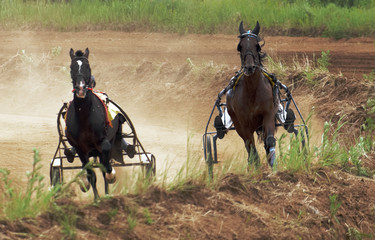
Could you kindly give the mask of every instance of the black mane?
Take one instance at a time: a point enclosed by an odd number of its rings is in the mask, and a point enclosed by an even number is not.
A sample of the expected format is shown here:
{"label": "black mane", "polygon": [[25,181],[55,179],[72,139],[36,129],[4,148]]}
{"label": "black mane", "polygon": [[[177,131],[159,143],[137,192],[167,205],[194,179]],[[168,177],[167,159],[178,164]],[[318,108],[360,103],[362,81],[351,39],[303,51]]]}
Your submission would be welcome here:
{"label": "black mane", "polygon": [[[263,60],[267,57],[267,53],[262,51],[262,48],[265,44],[265,40],[261,38],[258,35],[258,40],[259,38],[258,42],[259,46],[258,50],[260,65],[263,66]],[[261,40],[262,41],[264,42],[261,44],[259,44]]]}

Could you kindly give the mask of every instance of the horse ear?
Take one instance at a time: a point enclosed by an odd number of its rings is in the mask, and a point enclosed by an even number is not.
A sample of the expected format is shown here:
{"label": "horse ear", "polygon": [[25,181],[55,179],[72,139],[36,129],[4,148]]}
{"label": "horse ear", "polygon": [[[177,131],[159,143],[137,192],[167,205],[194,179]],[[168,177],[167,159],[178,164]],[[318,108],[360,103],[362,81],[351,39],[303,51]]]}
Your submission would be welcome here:
{"label": "horse ear", "polygon": [[255,27],[252,31],[252,33],[258,35],[260,31],[260,26],[258,20]]}
{"label": "horse ear", "polygon": [[71,48],[69,53],[72,60],[73,60],[74,56],[75,58],[74,52],[75,51]]}
{"label": "horse ear", "polygon": [[85,50],[84,56],[87,58],[89,57],[89,50],[87,47]]}
{"label": "horse ear", "polygon": [[241,36],[243,34],[247,31],[245,31],[243,26],[243,22],[242,20],[239,26],[239,30]]}

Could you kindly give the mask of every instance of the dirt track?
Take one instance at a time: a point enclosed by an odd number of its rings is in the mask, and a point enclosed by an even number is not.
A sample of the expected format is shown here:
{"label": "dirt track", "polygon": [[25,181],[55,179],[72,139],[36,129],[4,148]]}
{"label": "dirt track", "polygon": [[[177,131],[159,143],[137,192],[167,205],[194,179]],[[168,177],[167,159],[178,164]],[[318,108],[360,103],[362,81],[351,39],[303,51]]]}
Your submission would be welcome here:
{"label": "dirt track", "polygon": [[[183,68],[189,58],[194,65],[211,64],[217,66],[224,66],[235,71],[239,66],[239,57],[236,52],[237,36],[215,35],[189,35],[185,36],[169,34],[105,32],[66,33],[48,32],[0,32],[1,45],[0,50],[0,89],[2,93],[0,97],[2,104],[0,116],[1,125],[0,136],[1,149],[0,154],[0,166],[11,170],[13,174],[23,179],[25,171],[30,170],[32,159],[32,148],[36,147],[41,152],[45,173],[48,173],[48,163],[54,152],[57,144],[56,115],[63,102],[69,101],[71,97],[71,86],[69,74],[70,59],[68,53],[70,48],[79,49],[89,48],[92,71],[97,80],[97,89],[104,91],[128,113],[135,126],[141,141],[148,151],[152,152],[158,157],[158,170],[163,169],[162,164],[167,161],[169,165],[181,165],[186,159],[187,138],[191,137],[190,144],[200,148],[200,137],[217,94],[226,84],[219,84],[205,89],[207,79],[202,78],[202,86],[193,86],[188,82],[179,82],[175,74],[183,74]],[[311,38],[269,37],[265,36],[266,43],[264,50],[270,55],[288,63],[297,55],[302,56],[303,54],[320,56],[321,50],[330,50],[332,58],[332,71],[340,70],[347,75],[362,73],[369,74],[375,67],[375,45],[373,39],[356,39],[336,41],[322,38]],[[298,103],[306,114],[311,110],[310,101],[304,97]],[[316,124],[315,129],[321,131],[321,122]],[[223,83],[227,81],[224,76],[218,82]],[[61,47],[55,55],[51,52]],[[201,88],[201,92],[191,92]]]}
{"label": "dirt track", "polygon": [[[71,82],[69,74],[70,59],[68,53],[70,48],[79,49],[89,48],[92,72],[97,80],[97,89],[104,91],[128,113],[145,148],[156,155],[158,175],[168,166],[170,175],[186,161],[188,154],[201,159],[201,138],[208,116],[218,92],[224,87],[228,80],[227,72],[233,72],[239,68],[239,57],[236,52],[237,37],[221,35],[193,35],[183,36],[171,34],[103,32],[69,33],[45,32],[0,32],[0,100],[2,104],[0,115],[0,168],[11,169],[11,176],[22,185],[26,182],[25,172],[31,170],[33,146],[39,149],[42,157],[43,173],[48,177],[49,163],[57,146],[56,115],[62,104],[71,99]],[[329,204],[326,199],[329,194],[342,192],[349,212],[343,212],[340,221],[344,221],[344,216],[350,216],[350,222],[361,221],[355,226],[371,226],[357,217],[357,211],[368,212],[366,200],[356,202],[362,196],[372,196],[368,188],[359,183],[349,186],[355,198],[345,195],[347,188],[339,181],[336,173],[326,173],[322,170],[319,174],[327,176],[328,182],[322,176],[318,178],[319,186],[311,184],[317,180],[301,177],[282,176],[264,177],[265,183],[258,186],[251,183],[245,188],[252,194],[239,194],[231,187],[239,182],[236,176],[228,176],[223,182],[222,191],[217,195],[204,190],[183,201],[187,196],[183,195],[174,196],[155,190],[142,201],[157,203],[152,207],[154,216],[160,215],[166,225],[173,225],[175,229],[166,228],[157,236],[174,239],[174,233],[185,229],[185,216],[199,217],[212,215],[211,224],[206,218],[197,225],[192,222],[193,236],[206,236],[205,230],[218,224],[217,217],[226,219],[226,224],[210,237],[235,238],[247,231],[255,233],[254,237],[284,235],[282,226],[273,235],[265,230],[267,216],[255,207],[250,207],[253,215],[245,216],[247,221],[255,221],[260,224],[245,224],[253,228],[245,230],[236,224],[241,220],[241,214],[231,214],[245,211],[236,208],[236,203],[244,203],[265,207],[266,203],[262,202],[263,187],[270,190],[270,197],[275,200],[284,195],[286,201],[267,203],[283,205],[283,215],[299,218],[297,207],[309,200],[307,211],[317,212],[310,203],[320,209]],[[375,67],[375,39],[334,40],[319,38],[265,37],[266,43],[264,50],[271,56],[290,63],[296,55],[320,56],[321,51],[330,50],[332,59],[331,71],[342,71],[346,76],[359,78],[362,74],[369,74]],[[233,132],[218,147],[227,154],[244,150],[241,140]],[[202,75],[197,76],[190,72],[191,79],[185,77],[187,72],[187,58],[196,66],[204,66],[211,71],[217,72],[215,80]],[[317,97],[296,91],[294,95],[303,113],[308,115]],[[310,236],[324,236],[325,227],[314,221],[314,215],[308,215],[304,231],[308,232],[311,226],[314,230]],[[312,135],[318,142],[323,122],[319,117],[314,116]],[[181,215],[168,216],[170,204],[162,199],[173,199],[175,210],[183,209]],[[221,213],[207,211],[208,206],[199,209],[199,203],[211,199],[216,208],[208,208]],[[140,227],[136,236],[147,236],[147,231],[154,232],[153,226],[143,226],[146,232]],[[107,204],[111,207],[128,200],[115,199]],[[326,99],[322,96],[323,102],[332,101],[332,106],[343,103],[334,99]],[[310,199],[305,198],[305,189],[311,192]],[[289,239],[297,236],[286,232],[285,236]],[[227,200],[226,192],[236,193]],[[265,212],[274,213],[272,205]],[[50,225],[46,224],[44,231],[49,231]],[[267,185],[269,180],[278,184]],[[288,198],[295,190],[294,198]],[[56,57],[51,49],[57,50]],[[329,188],[333,183],[335,190]],[[92,198],[91,192],[86,197]],[[316,229],[322,230],[322,235]]]}

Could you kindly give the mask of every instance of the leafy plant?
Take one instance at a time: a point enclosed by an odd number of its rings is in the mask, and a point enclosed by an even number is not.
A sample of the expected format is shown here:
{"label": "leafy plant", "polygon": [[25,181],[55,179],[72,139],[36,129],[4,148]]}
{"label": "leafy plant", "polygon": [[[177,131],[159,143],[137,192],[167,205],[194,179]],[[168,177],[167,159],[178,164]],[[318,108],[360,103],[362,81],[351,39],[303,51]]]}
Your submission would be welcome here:
{"label": "leafy plant", "polygon": [[153,224],[153,219],[152,221],[151,215],[148,209],[146,208],[144,208],[143,213],[144,216],[146,220],[145,221],[146,224],[149,225]]}
{"label": "leafy plant", "polygon": [[330,204],[330,212],[331,218],[334,218],[335,219],[338,224],[339,222],[339,221],[336,216],[337,212],[340,207],[342,203],[342,202],[337,200],[337,195],[334,194],[334,195],[329,196]]}
{"label": "leafy plant", "polygon": [[317,59],[318,68],[320,68],[322,70],[327,71],[328,69],[329,64],[330,66],[330,50],[326,50],[328,51],[322,51],[321,53],[321,57]]}
{"label": "leafy plant", "polygon": [[347,236],[348,236],[350,240],[356,240],[369,239],[373,239],[374,237],[374,235],[370,234],[366,234],[359,231],[357,228],[348,226],[349,225],[345,224],[348,230],[347,231]]}
{"label": "leafy plant", "polygon": [[373,83],[375,78],[375,70],[373,70],[368,74],[363,74],[363,79],[371,83]]}
{"label": "leafy plant", "polygon": [[365,168],[362,167],[362,164],[361,157],[366,155],[365,147],[365,141],[363,137],[359,137],[358,143],[350,148],[348,152],[349,156],[349,160],[353,163],[356,169],[356,175],[361,176],[365,176],[369,177],[370,175]]}
{"label": "leafy plant", "polygon": [[[287,136],[286,134],[282,134],[278,140],[279,152],[278,164],[277,165],[278,170],[285,170],[291,173],[294,173],[299,171],[308,172],[310,168],[312,160],[312,156],[309,152],[308,145],[309,140],[303,135],[304,133],[302,128],[297,136],[294,136],[294,134],[289,134],[289,140],[284,140]],[[305,141],[305,146],[301,145],[303,140]]]}
{"label": "leafy plant", "polygon": [[133,230],[135,228],[137,224],[137,220],[135,216],[133,214],[129,214],[127,217],[128,226],[129,230]]}
{"label": "leafy plant", "polygon": [[348,160],[348,158],[345,149],[341,145],[339,141],[338,142],[339,130],[345,125],[342,122],[341,124],[342,118],[338,121],[336,129],[333,130],[333,133],[329,133],[331,132],[333,126],[331,122],[324,122],[324,131],[322,137],[322,141],[321,146],[315,149],[317,157],[319,158],[319,163],[323,166],[330,166],[336,163],[341,162],[345,164]]}
{"label": "leafy plant", "polygon": [[372,151],[374,146],[374,141],[375,123],[375,118],[374,120],[375,112],[375,99],[373,98],[369,98],[371,99],[368,99],[365,107],[364,108],[366,113],[366,117],[365,121],[362,125],[361,127],[364,137],[364,139],[363,139],[365,151],[368,152]]}

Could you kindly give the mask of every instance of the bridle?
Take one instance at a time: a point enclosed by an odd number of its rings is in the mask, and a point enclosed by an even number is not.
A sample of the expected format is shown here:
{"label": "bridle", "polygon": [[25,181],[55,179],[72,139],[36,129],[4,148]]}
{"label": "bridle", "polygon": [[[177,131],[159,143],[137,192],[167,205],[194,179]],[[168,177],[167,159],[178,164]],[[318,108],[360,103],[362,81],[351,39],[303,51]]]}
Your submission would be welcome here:
{"label": "bridle", "polygon": [[244,70],[248,67],[246,66],[245,65],[245,60],[247,56],[251,56],[253,58],[254,64],[254,68],[262,67],[261,66],[261,64],[259,60],[259,57],[256,57],[252,51],[250,49],[250,39],[252,38],[256,39],[259,44],[259,39],[258,35],[254,34],[249,30],[249,31],[238,36],[241,40],[242,42],[242,39],[246,38],[247,45],[246,47],[247,51],[244,52],[246,53],[242,53],[240,50],[241,62],[241,71],[244,72],[245,72]]}
{"label": "bridle", "polygon": [[[74,60],[79,66],[79,68],[78,73],[73,75],[72,71],[71,69],[71,73],[70,71],[73,87],[72,93],[73,92],[75,92],[77,90],[74,85],[74,78],[80,77],[84,80],[85,84],[86,85],[82,86],[83,88],[84,86],[85,90],[90,90],[89,86],[90,86],[92,81],[91,78],[91,69],[89,65],[89,71],[90,73],[88,77],[84,75],[81,71],[81,66],[82,66],[84,61],[85,61],[88,63],[88,58],[87,58],[84,56],[78,56],[80,57],[75,57],[72,59],[72,63]],[[80,64],[79,61],[80,61],[82,62]],[[82,61],[80,60],[84,60]]]}

